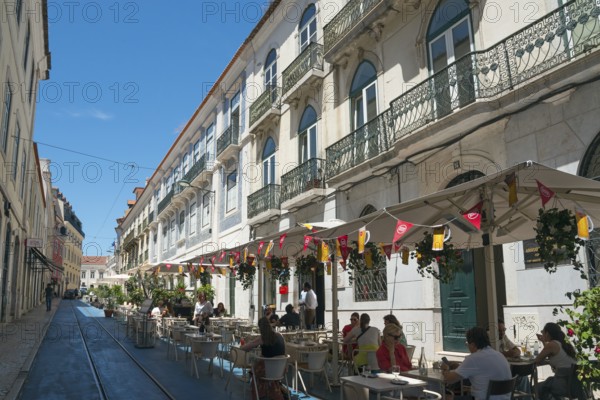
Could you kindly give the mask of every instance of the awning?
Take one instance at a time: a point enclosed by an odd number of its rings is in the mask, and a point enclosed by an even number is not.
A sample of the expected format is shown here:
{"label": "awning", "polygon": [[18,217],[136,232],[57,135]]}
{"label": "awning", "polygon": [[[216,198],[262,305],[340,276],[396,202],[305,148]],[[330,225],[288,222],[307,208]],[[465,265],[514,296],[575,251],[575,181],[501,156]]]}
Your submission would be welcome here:
{"label": "awning", "polygon": [[42,270],[44,268],[48,269],[53,272],[64,272],[64,267],[57,265],[45,256],[41,251],[34,247],[29,247],[31,256],[38,260],[42,266]]}

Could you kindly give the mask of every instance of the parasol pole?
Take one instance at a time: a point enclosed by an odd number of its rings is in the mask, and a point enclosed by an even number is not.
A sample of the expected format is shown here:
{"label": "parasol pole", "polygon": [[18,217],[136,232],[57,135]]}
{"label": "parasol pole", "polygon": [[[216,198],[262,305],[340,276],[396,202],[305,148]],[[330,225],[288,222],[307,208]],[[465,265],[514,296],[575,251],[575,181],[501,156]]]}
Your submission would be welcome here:
{"label": "parasol pole", "polygon": [[338,308],[337,271],[338,271],[335,251],[336,247],[335,240],[330,248],[334,250],[331,257],[332,269],[332,280],[331,278],[332,286],[332,360],[332,379],[331,386],[340,386],[338,373],[339,363],[339,348],[338,335],[339,329]]}
{"label": "parasol pole", "polygon": [[498,318],[497,305],[497,292],[495,272],[494,251],[493,247],[492,232],[494,224],[493,190],[488,186],[484,186],[484,194],[487,201],[485,202],[486,206],[487,223],[485,226],[483,238],[487,237],[487,240],[484,239],[484,256],[486,272],[487,277],[486,282],[488,313],[488,323],[489,335],[492,348],[499,350],[499,339],[497,325]]}

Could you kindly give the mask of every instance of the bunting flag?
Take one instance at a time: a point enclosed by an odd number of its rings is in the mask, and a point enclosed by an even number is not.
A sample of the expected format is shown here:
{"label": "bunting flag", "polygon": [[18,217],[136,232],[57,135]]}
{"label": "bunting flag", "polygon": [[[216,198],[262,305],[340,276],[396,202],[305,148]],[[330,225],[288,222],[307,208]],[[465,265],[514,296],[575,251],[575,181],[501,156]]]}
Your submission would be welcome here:
{"label": "bunting flag", "polygon": [[223,262],[222,261],[226,254],[226,252],[227,251],[223,250],[220,255],[219,260],[219,262]]}
{"label": "bunting flag", "polygon": [[239,263],[240,259],[240,252],[238,251],[234,253],[235,257],[235,262],[234,262],[235,264]]}
{"label": "bunting flag", "polygon": [[309,243],[310,243],[311,237],[307,235],[305,235],[303,241],[303,251],[306,251],[307,248]]}
{"label": "bunting flag", "polygon": [[400,252],[403,247],[401,243],[393,243],[393,252],[396,253]]}
{"label": "bunting flag", "polygon": [[283,244],[287,235],[287,233],[285,233],[281,235],[279,239],[279,249],[282,249]]}
{"label": "bunting flag", "polygon": [[398,220],[396,226],[392,243],[396,243],[397,242],[412,228],[413,224],[402,220]]}
{"label": "bunting flag", "polygon": [[511,207],[518,202],[517,191],[517,184],[515,171],[505,177],[505,182],[508,186],[509,193],[508,196],[508,201],[509,207]]}
{"label": "bunting flag", "polygon": [[264,245],[264,241],[260,241],[258,247],[257,252],[257,256],[260,256],[262,249]]}
{"label": "bunting flag", "polygon": [[203,263],[204,259],[203,255],[200,259],[199,263],[199,267],[202,268],[203,268]]}
{"label": "bunting flag", "polygon": [[250,254],[247,258],[247,262],[249,266],[252,266],[255,259],[255,256],[251,255]]}
{"label": "bunting flag", "polygon": [[248,249],[246,246],[243,251],[243,262],[247,262],[248,253]]}
{"label": "bunting flag", "polygon": [[194,265],[190,263],[189,270],[190,272],[194,272],[196,269]]}
{"label": "bunting flag", "polygon": [[536,180],[542,203],[542,207],[545,207],[545,205],[555,194],[553,191],[544,185],[538,180]]}
{"label": "bunting flag", "polygon": [[309,230],[313,231],[313,227],[312,225],[308,223],[305,223],[301,225],[305,227]]}
{"label": "bunting flag", "polygon": [[373,260],[372,255],[370,250],[366,250],[364,253],[365,265],[366,263],[367,268],[369,268],[369,269],[373,267]]}
{"label": "bunting flag", "polygon": [[265,251],[264,257],[267,257],[274,244],[273,241],[274,240],[270,240]]}
{"label": "bunting flag", "polygon": [[210,259],[213,270],[214,273],[214,271],[215,264],[214,263],[216,259],[216,255],[212,257],[210,258],[212,259]]}
{"label": "bunting flag", "polygon": [[265,260],[266,268],[269,272],[272,268],[272,261],[271,259],[267,259]]}
{"label": "bunting flag", "polygon": [[199,279],[200,277],[201,272],[199,268],[198,270],[196,270],[194,274],[196,279]]}
{"label": "bunting flag", "polygon": [[326,265],[326,272],[328,276],[331,276],[332,272],[332,266],[331,262],[327,262]]}
{"label": "bunting flag", "polygon": [[349,254],[348,241],[348,235],[343,235],[336,238],[340,245],[340,248],[341,256],[344,261],[346,261]]}
{"label": "bunting flag", "polygon": [[329,248],[326,242],[322,240],[318,248],[318,253],[317,258],[319,262],[327,262],[329,258]]}
{"label": "bunting flag", "polygon": [[359,255],[364,253],[364,249],[366,236],[366,226],[364,226],[359,229],[358,234],[358,251]]}
{"label": "bunting flag", "polygon": [[408,265],[409,263],[409,248],[405,246],[403,246],[401,250],[401,254],[402,262],[403,265]]}
{"label": "bunting flag", "polygon": [[433,230],[433,237],[432,250],[435,251],[439,251],[443,250],[444,246],[445,226],[441,226],[439,227],[435,227]]}
{"label": "bunting flag", "polygon": [[391,244],[389,244],[385,245],[385,243],[382,247],[384,253],[388,259],[389,260],[391,260],[391,257],[393,245]]}
{"label": "bunting flag", "polygon": [[169,272],[171,268],[171,264],[167,264],[166,267]]}
{"label": "bunting flag", "polygon": [[588,218],[586,214],[582,211],[580,210],[576,210],[576,215],[577,227],[578,237],[585,240],[589,239],[589,229]]}
{"label": "bunting flag", "polygon": [[230,254],[229,258],[228,256],[229,260],[229,266],[232,267],[233,267],[234,263],[234,255]]}
{"label": "bunting flag", "polygon": [[465,219],[479,230],[480,230],[481,220],[481,212],[483,205],[483,201],[480,201],[480,202],[462,214],[462,215]]}
{"label": "bunting flag", "polygon": [[178,268],[178,270],[179,274],[183,274],[183,266],[180,265]]}
{"label": "bunting flag", "polygon": [[340,244],[338,239],[337,238],[335,242],[336,248],[335,256],[339,258],[343,257],[342,256],[341,251]]}
{"label": "bunting flag", "polygon": [[340,264],[345,272],[345,269],[346,271],[347,265],[346,260],[342,260],[341,259]]}
{"label": "bunting flag", "polygon": [[199,270],[198,268],[198,273],[200,274],[205,272],[205,268],[202,266],[200,266]]}

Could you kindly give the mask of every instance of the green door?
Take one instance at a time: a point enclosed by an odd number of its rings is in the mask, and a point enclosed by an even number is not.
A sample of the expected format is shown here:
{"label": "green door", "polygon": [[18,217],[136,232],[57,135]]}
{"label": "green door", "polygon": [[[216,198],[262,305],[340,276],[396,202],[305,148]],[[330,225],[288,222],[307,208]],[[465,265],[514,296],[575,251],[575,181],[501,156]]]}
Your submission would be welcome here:
{"label": "green door", "polygon": [[466,330],[477,324],[475,288],[474,272],[473,267],[473,255],[472,251],[463,251],[463,255],[464,263],[462,271],[457,273],[452,283],[440,283],[442,315],[443,331],[443,351],[451,351],[466,352],[465,337]]}

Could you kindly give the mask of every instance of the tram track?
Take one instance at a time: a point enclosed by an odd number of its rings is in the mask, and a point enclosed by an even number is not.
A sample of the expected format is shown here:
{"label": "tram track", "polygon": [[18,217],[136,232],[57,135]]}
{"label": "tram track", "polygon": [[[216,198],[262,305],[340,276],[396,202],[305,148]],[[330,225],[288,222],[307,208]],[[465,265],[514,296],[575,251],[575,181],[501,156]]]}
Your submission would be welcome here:
{"label": "tram track", "polygon": [[[161,399],[167,399],[174,400],[175,398],[136,358],[97,318],[87,318],[88,323],[83,322],[86,307],[75,308],[78,302],[72,302],[71,307],[86,356],[100,400],[110,400],[121,399],[126,392],[128,398]],[[99,327],[102,339],[88,337],[90,324]],[[124,367],[128,370],[122,370],[116,376],[121,378],[118,383],[114,381],[116,371],[112,370],[117,366]],[[131,369],[132,363],[138,370]],[[121,385],[116,391],[115,385]]]}

